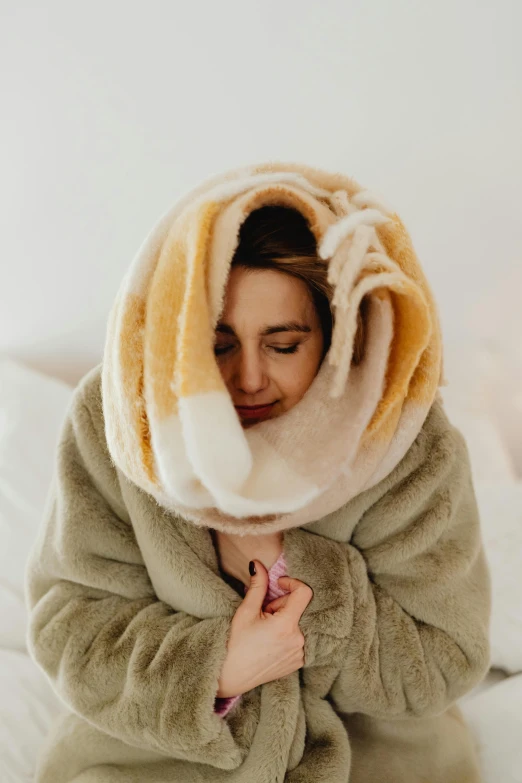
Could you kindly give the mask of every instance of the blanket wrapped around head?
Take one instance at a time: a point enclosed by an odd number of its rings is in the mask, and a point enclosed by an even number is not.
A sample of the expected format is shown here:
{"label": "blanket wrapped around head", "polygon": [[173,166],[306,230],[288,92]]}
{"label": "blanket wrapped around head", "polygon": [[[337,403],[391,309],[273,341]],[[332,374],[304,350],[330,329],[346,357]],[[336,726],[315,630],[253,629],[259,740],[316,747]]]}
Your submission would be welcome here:
{"label": "blanket wrapped around head", "polygon": [[[103,363],[103,401],[107,443],[113,462],[131,480],[163,505],[197,524],[232,533],[269,533],[302,525],[334,511],[363,490],[374,486],[398,464],[417,436],[443,381],[441,332],[435,302],[407,232],[399,216],[378,197],[347,176],[299,164],[272,162],[234,169],[203,182],[165,213],[144,241],[123,280],[109,317]],[[215,328],[223,307],[228,276],[242,223],[253,210],[268,205],[286,206],[302,212],[316,241],[318,257],[328,265],[328,280],[333,286],[334,326],[330,348],[306,394],[291,410],[244,430],[219,370],[214,351]],[[362,362],[352,363],[357,316],[365,298],[365,342]]]}

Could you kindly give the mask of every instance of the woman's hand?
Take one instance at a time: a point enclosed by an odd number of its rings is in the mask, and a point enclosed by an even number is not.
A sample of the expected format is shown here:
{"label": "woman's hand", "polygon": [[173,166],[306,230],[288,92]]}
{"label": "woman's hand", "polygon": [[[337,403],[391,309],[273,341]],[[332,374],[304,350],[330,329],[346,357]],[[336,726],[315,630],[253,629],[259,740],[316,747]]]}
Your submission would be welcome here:
{"label": "woman's hand", "polygon": [[255,560],[256,574],[250,578],[250,586],[232,621],[227,655],[220,676],[217,697],[228,697],[241,694],[261,684],[284,677],[301,668],[304,662],[304,637],[299,627],[299,620],[313,597],[313,590],[302,581],[286,576],[279,579],[281,586],[289,590],[284,605],[272,613],[265,612],[262,608],[268,585],[268,571],[259,560]]}
{"label": "woman's hand", "polygon": [[214,533],[221,567],[224,572],[236,578],[246,585],[250,584],[250,575],[248,569],[248,563],[255,558],[260,561],[268,571],[279,557],[283,550],[283,538],[282,533],[259,535],[243,536],[223,533],[215,529]]}

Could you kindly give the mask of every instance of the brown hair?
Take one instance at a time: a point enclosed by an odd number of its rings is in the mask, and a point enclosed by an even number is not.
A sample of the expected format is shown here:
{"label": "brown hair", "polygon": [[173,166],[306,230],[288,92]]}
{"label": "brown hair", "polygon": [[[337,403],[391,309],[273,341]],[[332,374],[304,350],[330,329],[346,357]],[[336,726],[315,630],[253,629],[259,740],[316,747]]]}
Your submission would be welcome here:
{"label": "brown hair", "polygon": [[[241,266],[252,269],[273,269],[295,277],[304,281],[310,290],[322,327],[324,342],[323,359],[329,349],[335,318],[331,303],[333,292],[333,285],[327,281],[328,264],[318,256],[315,237],[309,227],[306,219],[300,211],[291,207],[274,205],[268,205],[252,211],[240,227],[239,242],[232,260],[232,266]],[[352,362],[357,365],[363,357],[364,331],[364,321],[359,307]]]}

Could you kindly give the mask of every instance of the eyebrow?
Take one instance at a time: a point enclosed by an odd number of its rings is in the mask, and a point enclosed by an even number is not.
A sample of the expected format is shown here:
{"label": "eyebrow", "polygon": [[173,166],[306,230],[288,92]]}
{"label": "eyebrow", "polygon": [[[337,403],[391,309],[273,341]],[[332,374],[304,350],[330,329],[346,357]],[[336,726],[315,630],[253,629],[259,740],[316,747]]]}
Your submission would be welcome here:
{"label": "eyebrow", "polygon": [[[260,333],[263,336],[267,336],[275,333],[284,332],[301,332],[306,333],[311,332],[311,327],[305,324],[295,321],[291,321],[265,327]],[[218,332],[235,336],[235,330],[228,324],[221,322],[216,326],[216,331]]]}

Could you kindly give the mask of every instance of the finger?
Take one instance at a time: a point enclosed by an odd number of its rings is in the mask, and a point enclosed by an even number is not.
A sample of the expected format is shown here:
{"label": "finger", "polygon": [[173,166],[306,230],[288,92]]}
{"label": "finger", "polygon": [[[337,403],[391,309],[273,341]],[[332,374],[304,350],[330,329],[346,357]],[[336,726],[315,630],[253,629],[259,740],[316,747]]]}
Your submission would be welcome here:
{"label": "finger", "polygon": [[279,610],[283,606],[284,606],[287,600],[288,596],[287,595],[281,596],[274,599],[267,604],[264,609],[265,612],[274,613]]}
{"label": "finger", "polygon": [[263,563],[256,559],[254,561],[256,573],[251,576],[249,585],[242,602],[242,612],[251,614],[251,617],[258,616],[262,609],[262,605],[265,598],[268,584],[268,572]]}
{"label": "finger", "polygon": [[296,578],[293,578],[287,575],[278,578],[278,584],[280,588],[288,592],[293,592],[304,586],[309,587],[304,582]]}
{"label": "finger", "polygon": [[286,596],[286,600],[285,605],[281,607],[280,611],[295,616],[297,620],[298,620],[313,598],[313,592],[311,593],[311,588],[307,585],[299,580],[291,579],[290,577],[290,582],[298,583],[291,586],[290,591]]}

